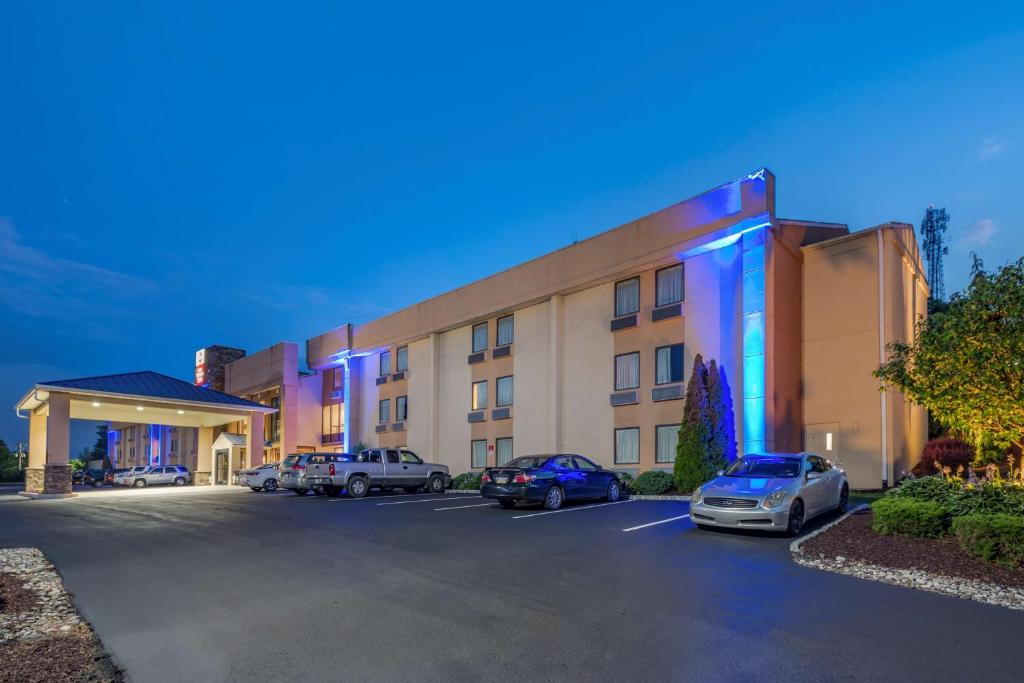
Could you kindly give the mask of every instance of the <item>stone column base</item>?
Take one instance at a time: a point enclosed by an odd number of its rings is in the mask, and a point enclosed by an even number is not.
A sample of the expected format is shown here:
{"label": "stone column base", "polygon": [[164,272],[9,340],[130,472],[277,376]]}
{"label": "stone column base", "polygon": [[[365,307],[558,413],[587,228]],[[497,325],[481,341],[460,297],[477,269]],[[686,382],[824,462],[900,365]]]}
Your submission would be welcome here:
{"label": "stone column base", "polygon": [[44,471],[43,493],[48,494],[72,494],[72,487],[71,464],[54,464],[46,463]]}
{"label": "stone column base", "polygon": [[25,471],[25,486],[24,491],[31,493],[42,493],[44,490],[44,468],[27,468]]}
{"label": "stone column base", "polygon": [[211,476],[211,472],[204,472],[196,471],[193,475],[193,485],[211,485],[212,481]]}

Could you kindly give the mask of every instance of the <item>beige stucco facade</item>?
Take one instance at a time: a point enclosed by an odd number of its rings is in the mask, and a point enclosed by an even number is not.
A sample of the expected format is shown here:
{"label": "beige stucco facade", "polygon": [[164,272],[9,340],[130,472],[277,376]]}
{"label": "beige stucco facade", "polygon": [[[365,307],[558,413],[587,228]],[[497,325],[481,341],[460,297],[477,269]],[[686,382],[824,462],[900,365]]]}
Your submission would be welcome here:
{"label": "beige stucco facade", "polygon": [[[307,341],[307,364],[317,372],[344,372],[350,387],[344,399],[348,444],[410,448],[425,458],[447,464],[454,474],[478,468],[472,457],[473,442],[486,442],[486,464],[495,465],[500,445],[515,456],[558,451],[583,453],[605,466],[634,472],[672,468],[671,451],[658,447],[658,431],[680,423],[686,381],[697,353],[724,368],[734,408],[738,451],[818,449],[848,469],[854,487],[871,488],[891,482],[918,457],[926,435],[926,415],[894,392],[880,393],[872,375],[885,343],[912,336],[916,317],[925,314],[927,291],[912,227],[895,223],[851,234],[845,225],[776,218],[773,175],[763,170],[643,218],[363,325],[342,325]],[[681,300],[659,301],[658,273],[682,263]],[[639,305],[631,315],[616,315],[617,284],[638,278]],[[621,392],[616,385],[616,357],[638,364],[639,384]],[[657,358],[681,346],[682,369],[660,377]],[[497,379],[512,377],[512,405],[495,406]],[[513,343],[497,344],[498,319],[513,316]],[[473,383],[487,381],[488,407],[477,411],[472,404]],[[487,325],[487,348],[474,349],[474,326]],[[638,441],[638,453],[618,447],[620,429]],[[408,367],[398,374],[394,364],[399,348],[407,347]],[[391,353],[391,373],[380,375],[380,353]],[[405,420],[395,420],[398,397],[408,401]],[[390,401],[389,420],[381,421],[381,400]]]}

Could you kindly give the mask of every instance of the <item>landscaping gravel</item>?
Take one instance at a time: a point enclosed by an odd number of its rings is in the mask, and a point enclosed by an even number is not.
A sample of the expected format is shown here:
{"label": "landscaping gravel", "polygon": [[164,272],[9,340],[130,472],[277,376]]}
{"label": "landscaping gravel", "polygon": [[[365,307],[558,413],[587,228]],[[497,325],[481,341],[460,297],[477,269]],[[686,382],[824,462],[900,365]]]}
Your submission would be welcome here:
{"label": "landscaping gravel", "polygon": [[795,546],[793,557],[798,563],[816,568],[907,587],[916,588],[1014,609],[1024,609],[1024,572],[1005,568],[969,554],[962,550],[952,537],[926,538],[881,535],[871,529],[871,512],[867,510],[850,516]]}
{"label": "landscaping gravel", "polygon": [[120,672],[112,665],[91,628],[78,614],[56,571],[39,550],[32,548],[0,549],[0,681],[121,681]]}

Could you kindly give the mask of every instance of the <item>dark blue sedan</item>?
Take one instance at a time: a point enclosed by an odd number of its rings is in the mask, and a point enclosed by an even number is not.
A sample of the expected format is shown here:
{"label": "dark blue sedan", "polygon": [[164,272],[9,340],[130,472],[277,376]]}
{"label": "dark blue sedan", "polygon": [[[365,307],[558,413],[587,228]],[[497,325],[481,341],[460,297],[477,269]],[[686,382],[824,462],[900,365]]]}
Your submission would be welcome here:
{"label": "dark blue sedan", "polygon": [[527,456],[516,458],[502,466],[488,469],[482,474],[481,493],[483,497],[496,499],[503,508],[513,508],[517,502],[542,503],[545,508],[551,510],[559,509],[565,500],[603,499],[612,502],[618,501],[625,487],[624,479],[618,473],[605,469],[582,456],[569,454]]}

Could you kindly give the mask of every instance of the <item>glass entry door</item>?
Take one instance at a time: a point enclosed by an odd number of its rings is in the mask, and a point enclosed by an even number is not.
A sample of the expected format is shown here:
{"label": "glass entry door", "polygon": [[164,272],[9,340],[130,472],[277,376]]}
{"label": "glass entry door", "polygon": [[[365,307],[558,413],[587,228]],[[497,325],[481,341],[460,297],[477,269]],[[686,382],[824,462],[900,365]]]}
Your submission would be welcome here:
{"label": "glass entry door", "polygon": [[214,483],[218,485],[225,485],[229,483],[229,450],[225,449],[215,451],[215,479]]}

